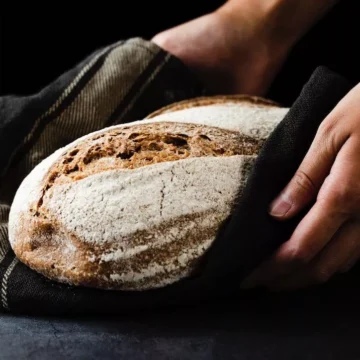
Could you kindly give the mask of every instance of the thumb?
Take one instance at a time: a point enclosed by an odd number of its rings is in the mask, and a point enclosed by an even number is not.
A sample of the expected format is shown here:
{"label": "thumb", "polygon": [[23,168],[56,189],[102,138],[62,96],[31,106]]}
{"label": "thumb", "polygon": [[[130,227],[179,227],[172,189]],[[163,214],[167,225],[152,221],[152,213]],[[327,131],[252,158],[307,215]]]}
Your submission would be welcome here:
{"label": "thumb", "polygon": [[269,211],[270,215],[276,218],[285,220],[294,216],[313,200],[317,195],[325,179],[328,175],[335,160],[336,156],[342,145],[342,140],[336,144],[331,140],[337,138],[332,136],[331,131],[327,131],[330,127],[333,131],[333,126],[326,125],[330,122],[326,121],[321,125],[309,150],[295,174],[288,184],[283,190],[273,201],[270,205]]}
{"label": "thumb", "polygon": [[269,211],[272,216],[277,218],[286,219],[290,218],[296,214],[314,199],[319,189],[319,184],[313,180],[314,178],[311,172],[299,168],[291,180],[285,188],[275,199],[270,205]]}

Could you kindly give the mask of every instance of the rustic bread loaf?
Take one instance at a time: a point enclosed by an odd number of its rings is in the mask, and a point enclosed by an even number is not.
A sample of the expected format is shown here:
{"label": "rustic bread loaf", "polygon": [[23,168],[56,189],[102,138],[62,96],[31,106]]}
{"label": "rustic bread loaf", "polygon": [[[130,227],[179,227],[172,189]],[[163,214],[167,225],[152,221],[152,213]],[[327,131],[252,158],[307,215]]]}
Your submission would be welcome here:
{"label": "rustic bread loaf", "polygon": [[265,139],[288,110],[257,98],[213,97],[183,102],[160,110],[144,120],[108,128],[85,136],[57,151],[38,165],[21,184],[12,205],[9,221],[9,235],[12,248],[19,259],[33,269],[54,280],[71,284],[117,290],[141,290],[161,287],[191,275],[198,267],[204,255],[214,240],[219,226],[229,215],[239,192],[245,184],[248,172]]}

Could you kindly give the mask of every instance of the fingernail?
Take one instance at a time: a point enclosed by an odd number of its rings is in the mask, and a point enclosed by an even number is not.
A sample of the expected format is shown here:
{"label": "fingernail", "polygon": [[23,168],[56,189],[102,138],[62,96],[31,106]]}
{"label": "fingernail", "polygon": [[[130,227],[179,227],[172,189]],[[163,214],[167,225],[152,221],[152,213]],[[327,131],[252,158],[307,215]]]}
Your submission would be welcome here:
{"label": "fingernail", "polygon": [[288,201],[282,197],[278,197],[270,206],[270,215],[280,217],[286,215],[292,206],[291,202]]}

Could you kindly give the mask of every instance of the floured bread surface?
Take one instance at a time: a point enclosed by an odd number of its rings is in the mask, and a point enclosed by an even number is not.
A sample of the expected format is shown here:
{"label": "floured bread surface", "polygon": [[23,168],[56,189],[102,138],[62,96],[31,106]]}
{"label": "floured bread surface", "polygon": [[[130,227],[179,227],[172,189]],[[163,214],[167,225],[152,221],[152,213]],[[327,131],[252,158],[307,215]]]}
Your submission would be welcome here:
{"label": "floured bread surface", "polygon": [[182,106],[170,108],[147,120],[152,122],[157,121],[170,121],[186,123],[192,123],[200,124],[205,123],[208,125],[241,132],[244,135],[260,140],[266,140],[274,129],[287,113],[289,109],[267,105],[256,106],[251,102],[248,107],[240,103],[232,101],[227,103],[212,102],[203,104],[203,102],[195,102],[196,106],[192,107],[186,103]]}
{"label": "floured bread surface", "polygon": [[215,105],[220,106],[236,105],[240,107],[251,108],[272,108],[272,110],[276,108],[281,108],[278,104],[268,99],[260,97],[244,95],[238,94],[240,95],[224,95],[210,96],[198,97],[177,102],[164,107],[159,109],[152,113],[147,116],[147,119],[154,118],[160,115],[177,111],[187,109],[198,107],[213,106]]}
{"label": "floured bread surface", "polygon": [[201,125],[164,122],[159,122],[112,129],[104,133],[95,135],[72,147],[59,158],[51,168],[44,186],[44,192],[54,185],[66,182],[80,180],[88,176],[113,169],[133,169],[157,163],[172,161],[195,157],[212,156],[253,155],[257,153],[263,142],[239,133],[239,132]]}
{"label": "floured bread surface", "polygon": [[214,240],[219,227],[230,214],[237,196],[245,184],[250,169],[263,143],[263,138],[250,135],[235,128],[235,118],[231,126],[211,126],[205,121],[180,121],[174,114],[167,114],[167,120],[156,118],[112,127],[90,134],[59,150],[39,164],[20,186],[11,209],[9,223],[9,233],[11,245],[19,259],[30,267],[51,279],[71,284],[118,290],[142,290],[161,287],[191,275],[199,267],[204,256]]}

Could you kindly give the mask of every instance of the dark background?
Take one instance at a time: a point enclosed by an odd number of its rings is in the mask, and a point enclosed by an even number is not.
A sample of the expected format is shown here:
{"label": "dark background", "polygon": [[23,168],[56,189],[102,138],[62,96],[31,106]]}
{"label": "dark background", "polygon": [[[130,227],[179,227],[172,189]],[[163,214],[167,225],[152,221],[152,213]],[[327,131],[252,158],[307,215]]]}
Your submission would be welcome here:
{"label": "dark background", "polygon": [[[44,6],[34,5],[28,8],[10,5],[1,14],[0,46],[1,76],[0,80],[1,94],[15,94],[22,95],[34,93],[39,90],[99,47],[130,37],[139,36],[149,39],[158,32],[214,10],[224,2],[219,0],[195,1],[182,0],[184,1],[134,1],[106,3],[97,2],[93,7],[87,6],[81,10],[58,3],[48,3]],[[294,100],[316,66],[325,65],[357,82],[360,78],[360,55],[358,55],[359,28],[358,24],[360,5],[357,0],[340,0],[330,13],[311,30],[295,47],[267,96],[287,106]]]}
{"label": "dark background", "polygon": [[[202,308],[169,313],[135,314],[120,318],[38,318],[0,314],[0,359],[61,359],[65,358],[88,359],[249,359],[259,360],[280,359],[360,359],[359,336],[360,311],[359,306],[360,294],[347,293],[341,290],[320,296],[314,295],[307,297],[274,297],[258,299],[250,302],[217,308]],[[43,7],[33,5],[28,8],[17,4],[6,9],[3,5],[0,14],[0,94],[25,95],[35,93],[97,48],[121,39],[137,36],[150,38],[159,31],[201,15],[221,5],[222,1],[197,1],[158,2],[136,1],[109,3],[98,2],[92,7],[87,5],[80,11],[61,3],[52,2]],[[316,66],[325,65],[356,82],[360,79],[360,58],[358,54],[359,32],[359,1],[342,0],[335,8],[296,45],[267,96],[288,105],[294,100]]]}

